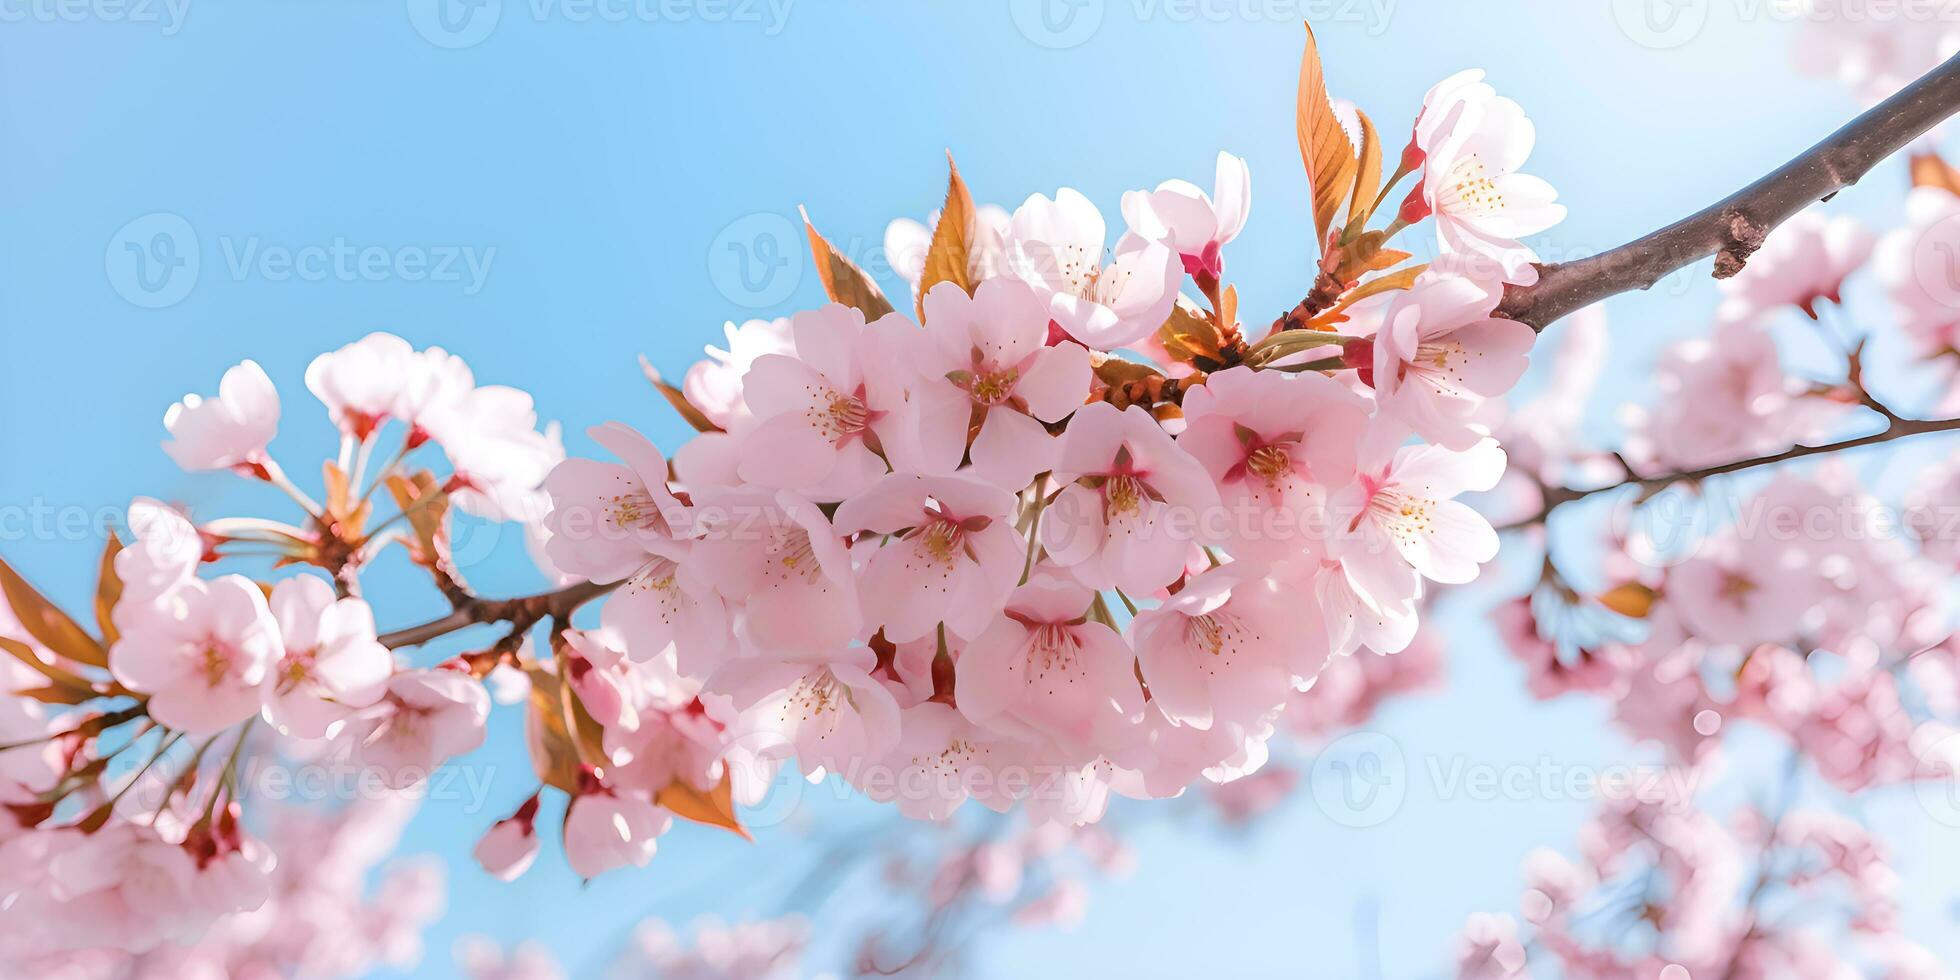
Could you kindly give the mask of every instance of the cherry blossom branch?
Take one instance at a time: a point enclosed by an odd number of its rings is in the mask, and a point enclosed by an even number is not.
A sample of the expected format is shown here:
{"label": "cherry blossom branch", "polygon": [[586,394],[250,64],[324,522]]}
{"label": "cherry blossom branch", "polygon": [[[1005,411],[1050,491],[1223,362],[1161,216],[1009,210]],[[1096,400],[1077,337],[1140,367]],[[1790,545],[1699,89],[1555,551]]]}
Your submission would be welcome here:
{"label": "cherry blossom branch", "polygon": [[1770,466],[1805,458],[1887,443],[1918,435],[1940,432],[1960,431],[1960,418],[1936,420],[1917,420],[1900,417],[1888,410],[1880,410],[1889,420],[1887,427],[1879,432],[1835,442],[1813,445],[1800,445],[1776,454],[1748,458],[1698,469],[1672,472],[1643,477],[1630,471],[1622,480],[1594,488],[1547,487],[1544,491],[1544,503],[1534,515],[1499,526],[1498,530],[1516,530],[1542,523],[1561,505],[1629,486],[1639,486],[1646,495],[1680,482],[1698,482],[1714,477],[1759,467]]}
{"label": "cherry blossom branch", "polygon": [[620,583],[600,584],[582,582],[551,592],[521,597],[498,599],[471,597],[464,600],[448,615],[420,625],[384,634],[379,639],[382,644],[391,649],[419,645],[471,626],[507,622],[524,629],[548,618],[566,620],[581,606],[614,590]]}
{"label": "cherry blossom branch", "polygon": [[1669,274],[1710,255],[1716,255],[1715,278],[1734,276],[1775,227],[1818,200],[1826,200],[1855,183],[1879,163],[1960,110],[1960,54],[1859,117],[1784,166],[1700,212],[1618,248],[1585,259],[1539,265],[1540,281],[1529,287],[1510,287],[1496,314],[1543,329],[1560,318],[1612,296],[1637,289],[1648,289]]}

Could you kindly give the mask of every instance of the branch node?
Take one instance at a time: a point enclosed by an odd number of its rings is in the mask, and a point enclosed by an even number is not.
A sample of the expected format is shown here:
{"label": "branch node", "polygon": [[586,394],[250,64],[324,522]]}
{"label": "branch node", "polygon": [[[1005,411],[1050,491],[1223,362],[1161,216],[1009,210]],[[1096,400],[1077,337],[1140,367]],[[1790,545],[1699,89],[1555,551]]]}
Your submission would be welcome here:
{"label": "branch node", "polygon": [[1728,279],[1741,272],[1749,258],[1762,247],[1770,230],[1738,207],[1725,208],[1721,215],[1722,244],[1716,257],[1714,277],[1718,279]]}

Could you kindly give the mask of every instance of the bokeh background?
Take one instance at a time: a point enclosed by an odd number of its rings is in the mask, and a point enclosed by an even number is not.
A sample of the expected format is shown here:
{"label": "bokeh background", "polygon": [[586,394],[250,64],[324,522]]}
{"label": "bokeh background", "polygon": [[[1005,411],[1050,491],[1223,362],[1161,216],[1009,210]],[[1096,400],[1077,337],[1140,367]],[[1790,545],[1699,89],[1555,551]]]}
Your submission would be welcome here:
{"label": "bokeh background", "polygon": [[[0,469],[0,551],[63,603],[87,598],[103,524],[138,493],[194,504],[196,514],[284,513],[282,500],[227,476],[185,476],[158,450],[164,408],[251,356],[282,386],[286,411],[275,453],[301,477],[332,450],[333,430],[300,382],[309,359],[378,328],[462,354],[482,381],[528,388],[575,453],[594,453],[585,426],[621,418],[673,451],[688,433],[640,377],[639,354],[677,378],[729,320],[782,314],[822,300],[792,223],[800,204],[837,245],[876,272],[887,221],[925,215],[944,193],[943,151],[953,150],[977,199],[1006,204],[1073,185],[1115,217],[1119,194],[1179,176],[1207,186],[1219,148],[1247,158],[1254,177],[1253,220],[1226,258],[1251,323],[1290,309],[1310,282],[1311,225],[1292,124],[1302,18],[1316,23],[1332,89],[1369,110],[1386,134],[1405,131],[1427,86],[1459,68],[1481,67],[1535,119],[1541,139],[1530,169],[1558,186],[1572,217],[1533,245],[1554,260],[1600,251],[1717,199],[1825,135],[1860,108],[1840,86],[1792,70],[1793,25],[1765,0],[1424,3],[1413,0],[674,0],[272,0],[0,1]],[[1539,845],[1568,850],[1595,801],[1545,788],[1477,793],[1450,775],[1475,769],[1572,771],[1660,758],[1612,732],[1597,700],[1533,701],[1482,615],[1491,600],[1524,587],[1513,569],[1451,599],[1436,621],[1448,644],[1445,686],[1391,703],[1359,737],[1290,752],[1315,779],[1246,830],[1221,830],[1200,805],[1122,806],[1111,819],[1137,856],[1133,873],[1092,879],[1087,917],[1075,930],[1000,928],[972,940],[973,973],[1001,977],[1078,973],[1425,977],[1447,972],[1452,934],[1472,911],[1514,909],[1524,854]],[[550,853],[516,884],[495,883],[468,859],[476,835],[532,791],[517,712],[500,711],[468,781],[423,808],[400,847],[447,863],[452,895],[416,975],[452,976],[451,944],[466,933],[545,943],[576,976],[596,972],[641,918],[812,916],[814,969],[840,961],[860,929],[890,914],[875,861],[859,862],[822,888],[801,888],[837,851],[876,855],[892,829],[886,812],[818,786],[756,815],[757,843],[692,825],[670,833],[652,865],[582,885]],[[1959,962],[1960,833],[1907,789],[1865,794],[1861,812],[1895,847],[1910,935]],[[1700,267],[1610,305],[1615,350],[1587,428],[1610,443],[1616,404],[1638,399],[1662,341],[1706,329],[1716,296]],[[457,550],[478,589],[507,595],[540,587],[517,530],[474,525]],[[385,629],[428,618],[441,600],[400,565],[381,568],[368,585]],[[1885,228],[1901,214],[1904,166],[1894,161],[1832,206]],[[1760,800],[1775,782],[1745,736],[1713,793]],[[1362,787],[1342,781],[1343,752],[1391,764]],[[1856,462],[1881,487],[1911,454]],[[1380,790],[1395,798],[1357,815],[1353,793]]]}

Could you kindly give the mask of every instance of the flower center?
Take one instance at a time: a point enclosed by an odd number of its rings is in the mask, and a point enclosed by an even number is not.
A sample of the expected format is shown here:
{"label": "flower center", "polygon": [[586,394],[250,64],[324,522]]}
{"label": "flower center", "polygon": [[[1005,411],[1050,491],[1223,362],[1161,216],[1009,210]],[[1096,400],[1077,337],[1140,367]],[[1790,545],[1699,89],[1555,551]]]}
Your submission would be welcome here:
{"label": "flower center", "polygon": [[[1186,641],[1192,648],[1216,658],[1224,657],[1229,662],[1230,655],[1236,651],[1247,632],[1243,623],[1236,615],[1221,609],[1202,615],[1188,618],[1186,622]],[[1207,667],[1209,671],[1215,672],[1216,667]]]}
{"label": "flower center", "polygon": [[1727,571],[1723,573],[1718,593],[1723,600],[1738,607],[1746,603],[1760,587],[1754,580],[1739,572]]}
{"label": "flower center", "polygon": [[215,644],[203,650],[202,663],[207,686],[216,687],[225,681],[230,672],[230,660],[227,652]]}
{"label": "flower center", "polygon": [[828,667],[799,679],[790,687],[779,718],[785,722],[792,720],[792,713],[796,713],[796,720],[809,721],[835,711],[843,704],[855,708],[855,701],[848,687],[840,684]]}
{"label": "flower center", "polygon": [[1048,693],[1055,693],[1054,680],[1050,675],[1059,675],[1064,683],[1072,684],[1076,681],[1073,676],[1077,663],[1079,643],[1074,633],[1064,623],[1044,623],[1037,626],[1031,636],[1028,655],[1031,680],[1049,679]]}
{"label": "flower center", "polygon": [[1134,516],[1141,512],[1142,502],[1148,493],[1141,480],[1131,474],[1117,474],[1109,477],[1104,486],[1105,508],[1105,521],[1112,521],[1120,516]]}
{"label": "flower center", "polygon": [[1470,216],[1488,216],[1505,210],[1506,200],[1489,174],[1486,166],[1477,154],[1472,153],[1456,161],[1443,184],[1438,200],[1443,210],[1456,214]]}
{"label": "flower center", "polygon": [[629,587],[637,590],[658,592],[670,597],[674,594],[677,588],[678,564],[664,557],[655,556],[629,582]]}
{"label": "flower center", "polygon": [[667,520],[648,490],[641,488],[606,499],[609,515],[615,526],[624,529],[637,529],[650,530],[663,534],[670,534]]}
{"label": "flower center", "polygon": [[1370,499],[1367,512],[1389,536],[1403,543],[1411,543],[1432,529],[1437,501],[1413,496],[1391,489],[1384,488],[1376,492]]}
{"label": "flower center", "polygon": [[821,573],[822,569],[807,530],[799,527],[783,533],[769,547],[770,560],[781,578],[786,580],[799,577],[812,581]]}
{"label": "flower center", "polygon": [[1013,369],[987,371],[975,374],[968,390],[975,402],[986,407],[994,407],[1007,401],[1013,394],[1019,379],[1018,371]]}
{"label": "flower center", "polygon": [[1277,485],[1283,477],[1291,472],[1291,457],[1287,449],[1281,446],[1267,445],[1256,449],[1249,453],[1246,460],[1247,469],[1272,485]]}
{"label": "flower center", "polygon": [[828,401],[824,407],[811,409],[807,414],[809,422],[828,439],[839,442],[863,432],[870,422],[872,414],[864,402],[859,398],[833,390],[827,393]]}
{"label": "flower center", "polygon": [[938,514],[930,514],[919,532],[922,543],[922,550],[934,561],[950,567],[964,551],[964,532],[958,523]]}

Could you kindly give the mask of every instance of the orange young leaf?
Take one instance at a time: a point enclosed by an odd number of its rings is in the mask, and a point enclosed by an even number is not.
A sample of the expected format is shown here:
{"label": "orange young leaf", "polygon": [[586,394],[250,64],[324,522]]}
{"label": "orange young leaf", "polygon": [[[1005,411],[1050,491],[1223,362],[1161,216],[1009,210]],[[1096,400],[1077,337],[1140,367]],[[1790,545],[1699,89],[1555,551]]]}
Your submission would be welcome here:
{"label": "orange young leaf", "polygon": [[25,666],[35,671],[52,682],[50,690],[58,693],[64,700],[55,701],[48,697],[34,696],[39,700],[50,703],[78,704],[98,695],[93,684],[86,679],[60,667],[46,662],[27,643],[8,637],[0,637],[0,650],[4,650]]}
{"label": "orange young leaf", "polygon": [[1173,359],[1188,363],[1199,356],[1216,362],[1222,360],[1218,332],[1211,322],[1181,302],[1175,304],[1169,318],[1158,330],[1157,337]]}
{"label": "orange young leaf", "polygon": [[120,634],[112,622],[112,613],[122,594],[123,584],[114,567],[115,557],[123,549],[119,539],[112,530],[108,536],[99,565],[98,583],[94,603],[95,617],[103,638],[101,643],[105,647],[113,646]]}
{"label": "orange young leaf", "polygon": [[923,300],[926,293],[939,283],[952,282],[971,295],[978,284],[971,275],[971,239],[975,207],[969,191],[949,151],[948,160],[950,174],[947,195],[925,259],[924,271],[919,286],[918,316],[922,323],[925,318]]}
{"label": "orange young leaf", "polygon": [[442,559],[442,538],[448,505],[447,497],[434,476],[427,471],[419,471],[409,478],[393,473],[386,478],[386,485],[400,510],[404,513],[414,535],[412,558],[418,563],[428,567],[435,567]]}
{"label": "orange young leaf", "polygon": [[702,824],[727,829],[747,840],[753,841],[752,836],[741,824],[734,811],[731,777],[726,771],[716,789],[704,793],[684,780],[677,779],[655,794],[655,803],[683,819]]}
{"label": "orange young leaf", "polygon": [[1937,153],[1915,153],[1910,160],[1911,186],[1939,188],[1960,196],[1960,171],[1944,161]]}
{"label": "orange young leaf", "polygon": [[1348,233],[1352,234],[1364,227],[1371,216],[1373,204],[1379,192],[1382,175],[1382,148],[1376,128],[1366,113],[1357,110],[1356,114],[1361,132],[1361,149],[1348,211]]}
{"label": "orange young leaf", "polygon": [[1333,324],[1347,321],[1345,311],[1362,300],[1388,292],[1410,288],[1414,282],[1429,266],[1425,264],[1403,269],[1368,281],[1342,295],[1333,307],[1317,316],[1309,323],[1309,327],[1316,329],[1331,329]]}
{"label": "orange young leaf", "polygon": [[724,431],[688,400],[683,391],[668,382],[664,378],[645,356],[641,356],[640,361],[644,376],[688,424],[698,432],[719,432]]}
{"label": "orange young leaf", "polygon": [[856,308],[862,312],[868,323],[894,312],[893,306],[864,272],[830,244],[813,226],[806,211],[800,209],[818,273],[827,294],[832,301]]}
{"label": "orange young leaf", "polygon": [[530,745],[534,770],[542,782],[568,793],[577,793],[580,762],[579,750],[571,735],[562,705],[561,684],[557,675],[539,665],[533,665],[525,670],[532,684],[526,719],[527,741]]}
{"label": "orange young leaf", "polygon": [[1657,597],[1653,589],[1637,582],[1629,582],[1614,588],[1599,596],[1597,601],[1610,610],[1628,618],[1643,619],[1648,616]]}
{"label": "orange young leaf", "polygon": [[1335,113],[1329,96],[1314,34],[1309,23],[1301,66],[1296,108],[1296,128],[1300,150],[1311,188],[1318,243],[1324,248],[1328,234],[1336,215],[1352,193],[1354,177],[1358,164],[1353,145]]}
{"label": "orange young leaf", "polygon": [[31,637],[61,657],[89,666],[106,667],[107,660],[104,648],[72,619],[31,586],[4,560],[0,560],[0,589],[18,620]]}

